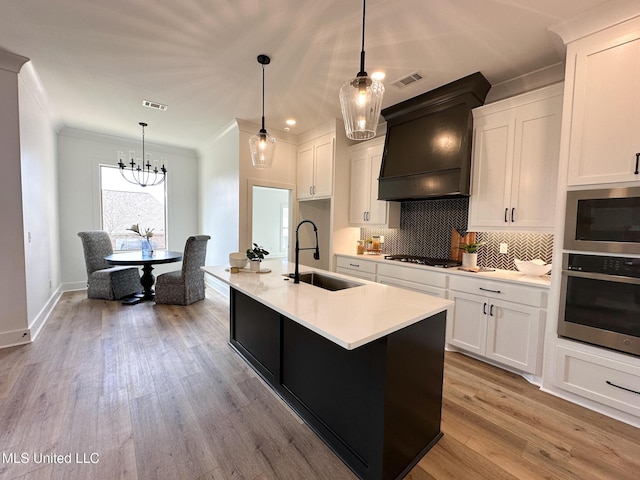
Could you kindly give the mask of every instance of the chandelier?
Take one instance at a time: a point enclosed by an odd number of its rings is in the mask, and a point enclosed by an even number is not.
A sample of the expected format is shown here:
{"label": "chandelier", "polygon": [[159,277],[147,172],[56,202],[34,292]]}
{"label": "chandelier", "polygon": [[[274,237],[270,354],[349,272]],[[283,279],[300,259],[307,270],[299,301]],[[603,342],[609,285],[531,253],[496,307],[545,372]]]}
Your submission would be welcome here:
{"label": "chandelier", "polygon": [[384,86],[379,80],[369,77],[365,69],[365,53],[364,49],[365,29],[365,16],[366,0],[363,0],[362,33],[362,44],[360,58],[360,70],[355,77],[344,84],[340,91],[340,97],[341,109],[345,125],[345,132],[348,138],[354,140],[366,140],[375,137],[380,114],[384,90]]}
{"label": "chandelier", "polygon": [[275,151],[276,143],[276,139],[268,133],[265,128],[264,105],[264,66],[270,64],[270,58],[266,55],[262,54],[257,57],[258,62],[262,67],[262,126],[258,133],[251,136],[249,140],[252,162],[253,166],[257,168],[266,168],[271,167]]}
{"label": "chandelier", "polygon": [[144,133],[144,129],[148,124],[140,121],[139,124],[142,128],[142,158],[136,158],[133,150],[129,151],[130,160],[125,163],[126,159],[124,152],[118,150],[118,164],[122,177],[130,183],[144,187],[157,185],[163,182],[165,179],[167,171],[165,167],[165,159],[161,158],[162,165],[159,169],[157,160],[152,162],[150,153],[145,153]]}

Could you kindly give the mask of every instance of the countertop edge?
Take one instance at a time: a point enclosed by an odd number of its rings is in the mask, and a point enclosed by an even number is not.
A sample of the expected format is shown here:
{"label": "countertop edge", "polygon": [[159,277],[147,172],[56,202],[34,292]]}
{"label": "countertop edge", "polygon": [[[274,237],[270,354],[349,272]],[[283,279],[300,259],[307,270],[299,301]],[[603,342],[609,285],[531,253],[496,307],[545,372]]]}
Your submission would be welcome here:
{"label": "countertop edge", "polygon": [[[217,265],[219,266],[206,266],[200,267],[204,272],[275,311],[329,340],[339,346],[348,350],[352,350],[409,326],[446,310],[449,319],[454,305],[454,301],[414,292],[412,294],[430,297],[437,306],[424,309],[422,313],[407,317],[395,324],[384,328],[378,328],[370,334],[364,335],[354,341],[349,341],[334,335],[282,306],[273,302],[261,295],[230,281],[228,267]],[[352,277],[311,267],[304,266],[304,271],[315,271],[329,275],[352,280]],[[358,282],[377,288],[381,287],[390,289],[405,290],[395,287],[383,285],[373,282],[358,279]],[[246,272],[232,275],[251,275]],[[306,285],[302,288],[319,288]],[[280,276],[279,272],[273,272],[273,274]]]}

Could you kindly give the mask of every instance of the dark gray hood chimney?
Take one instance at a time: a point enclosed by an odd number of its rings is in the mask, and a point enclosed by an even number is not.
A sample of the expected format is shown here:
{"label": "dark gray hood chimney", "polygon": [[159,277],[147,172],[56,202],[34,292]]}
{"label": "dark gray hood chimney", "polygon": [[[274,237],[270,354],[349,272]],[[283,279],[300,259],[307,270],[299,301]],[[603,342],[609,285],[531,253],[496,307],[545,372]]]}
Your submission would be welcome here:
{"label": "dark gray hood chimney", "polygon": [[382,114],[387,122],[387,130],[379,183],[378,199],[404,201],[468,196],[470,187],[470,173],[472,142],[472,109],[482,105],[491,86],[482,73],[478,72],[382,110]]}

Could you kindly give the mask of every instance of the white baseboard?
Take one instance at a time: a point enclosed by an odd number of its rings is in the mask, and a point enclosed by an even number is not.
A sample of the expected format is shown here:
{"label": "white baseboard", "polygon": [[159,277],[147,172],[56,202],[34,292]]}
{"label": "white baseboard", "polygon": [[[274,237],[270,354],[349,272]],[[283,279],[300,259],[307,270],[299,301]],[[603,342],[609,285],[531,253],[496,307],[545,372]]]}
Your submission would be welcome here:
{"label": "white baseboard", "polygon": [[[31,323],[29,327],[30,328],[5,332],[0,332],[0,349],[27,344],[35,340],[44,327],[46,323],[62,295],[66,290],[62,284],[52,294],[42,309]],[[86,289],[86,285],[83,287]]]}
{"label": "white baseboard", "polygon": [[4,332],[0,333],[0,348],[6,348],[21,345],[27,344],[31,342],[31,336],[30,329],[22,329],[24,330],[19,330]]}
{"label": "white baseboard", "polygon": [[31,333],[30,332],[31,341],[35,340],[39,334],[49,318],[53,310],[54,309],[63,293],[62,286],[61,284],[52,295],[43,308],[39,313],[36,318],[31,324],[29,328]]}
{"label": "white baseboard", "polygon": [[86,281],[82,281],[80,282],[71,282],[63,283],[61,286],[62,291],[65,292],[74,291],[85,290],[87,289],[87,285]]}

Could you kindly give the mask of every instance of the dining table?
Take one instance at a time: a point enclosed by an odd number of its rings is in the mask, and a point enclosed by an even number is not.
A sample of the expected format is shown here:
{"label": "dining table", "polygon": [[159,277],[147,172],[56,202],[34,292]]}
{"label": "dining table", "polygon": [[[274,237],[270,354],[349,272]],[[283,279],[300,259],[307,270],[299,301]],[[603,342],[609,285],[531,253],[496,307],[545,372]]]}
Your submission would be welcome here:
{"label": "dining table", "polygon": [[174,251],[164,250],[155,250],[150,254],[137,249],[130,251],[113,253],[104,257],[105,261],[111,265],[126,266],[142,266],[143,273],[140,279],[143,290],[142,294],[131,297],[123,300],[123,304],[136,304],[142,301],[151,300],[155,299],[155,293],[153,287],[155,280],[153,273],[154,265],[178,262],[182,260],[183,253]]}

